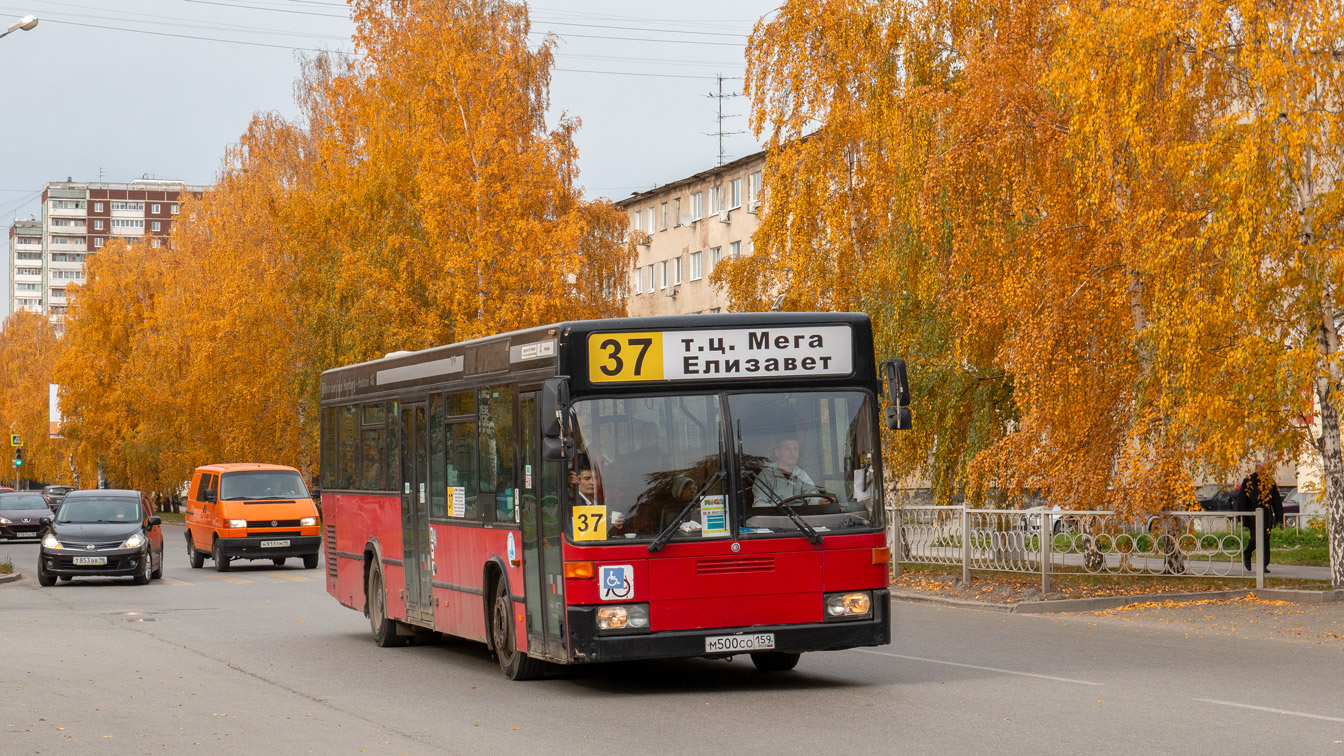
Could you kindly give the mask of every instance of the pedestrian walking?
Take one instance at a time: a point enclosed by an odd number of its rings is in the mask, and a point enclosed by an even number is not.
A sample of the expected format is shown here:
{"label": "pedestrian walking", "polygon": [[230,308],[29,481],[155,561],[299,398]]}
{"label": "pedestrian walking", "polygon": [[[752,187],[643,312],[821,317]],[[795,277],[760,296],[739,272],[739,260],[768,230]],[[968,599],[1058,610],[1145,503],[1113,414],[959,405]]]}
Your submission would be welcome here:
{"label": "pedestrian walking", "polygon": [[1237,509],[1249,513],[1246,517],[1246,527],[1250,531],[1243,550],[1243,566],[1248,571],[1252,570],[1251,559],[1256,547],[1255,519],[1254,514],[1257,509],[1265,510],[1262,521],[1264,531],[1260,534],[1263,544],[1262,552],[1259,557],[1264,567],[1265,574],[1269,574],[1270,552],[1270,531],[1276,525],[1283,525],[1283,498],[1269,470],[1267,465],[1261,465],[1243,480],[1241,484],[1233,494],[1233,499],[1238,505]]}

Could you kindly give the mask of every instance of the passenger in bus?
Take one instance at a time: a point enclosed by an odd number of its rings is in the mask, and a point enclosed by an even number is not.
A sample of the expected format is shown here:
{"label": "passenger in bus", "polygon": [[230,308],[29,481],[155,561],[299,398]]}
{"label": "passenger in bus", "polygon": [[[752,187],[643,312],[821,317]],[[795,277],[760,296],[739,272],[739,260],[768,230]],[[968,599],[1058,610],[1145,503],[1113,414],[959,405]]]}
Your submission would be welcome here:
{"label": "passenger in bus", "polygon": [[807,472],[797,466],[801,453],[801,446],[797,436],[790,434],[778,439],[771,451],[773,463],[764,466],[758,474],[753,485],[753,507],[769,507],[784,499],[802,494],[815,493],[819,490]]}

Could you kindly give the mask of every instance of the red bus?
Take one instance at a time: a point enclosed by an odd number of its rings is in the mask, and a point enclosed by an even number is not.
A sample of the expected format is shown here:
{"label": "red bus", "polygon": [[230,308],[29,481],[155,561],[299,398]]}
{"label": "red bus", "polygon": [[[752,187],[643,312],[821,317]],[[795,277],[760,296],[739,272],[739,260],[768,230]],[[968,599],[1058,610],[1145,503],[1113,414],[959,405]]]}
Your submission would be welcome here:
{"label": "red bus", "polygon": [[[887,644],[890,630],[878,408],[881,391],[869,319],[863,314],[768,313],[619,319],[563,323],[409,353],[327,371],[321,377],[321,489],[327,589],[340,603],[367,614],[377,645],[390,647],[439,632],[486,642],[510,679],[534,678],[554,664],[748,653],[761,670],[791,670],[802,652]],[[889,428],[909,427],[903,362],[889,361]]]}

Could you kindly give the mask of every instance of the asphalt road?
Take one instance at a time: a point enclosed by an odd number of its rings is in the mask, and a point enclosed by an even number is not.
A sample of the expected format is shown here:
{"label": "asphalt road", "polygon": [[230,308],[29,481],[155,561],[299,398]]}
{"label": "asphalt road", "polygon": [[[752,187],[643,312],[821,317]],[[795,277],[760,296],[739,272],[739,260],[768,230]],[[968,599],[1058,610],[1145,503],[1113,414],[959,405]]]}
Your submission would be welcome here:
{"label": "asphalt road", "polygon": [[1195,623],[1159,617],[1017,615],[899,603],[894,608],[895,643],[884,648],[805,655],[796,672],[759,674],[744,656],[728,662],[701,659],[571,668],[539,682],[509,683],[482,645],[462,641],[387,650],[374,647],[364,617],[339,605],[324,592],[320,571],[242,562],[229,574],[188,568],[179,527],[168,526],[166,579],[141,587],[124,580],[79,580],[41,589],[33,578],[37,544],[0,542],[0,554],[30,576],[0,587],[0,754],[548,754],[669,754],[988,753],[1079,754],[1129,752],[1184,754],[1273,753],[1344,754],[1344,640],[1238,631],[1215,616],[1220,607],[1198,608]]}

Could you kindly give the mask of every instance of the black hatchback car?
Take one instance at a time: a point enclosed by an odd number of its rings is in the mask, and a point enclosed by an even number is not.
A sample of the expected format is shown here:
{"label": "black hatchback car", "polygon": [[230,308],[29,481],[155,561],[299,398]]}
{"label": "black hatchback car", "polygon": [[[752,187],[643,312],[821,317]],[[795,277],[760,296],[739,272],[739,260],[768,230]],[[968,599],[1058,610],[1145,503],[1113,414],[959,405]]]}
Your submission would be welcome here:
{"label": "black hatchback car", "polygon": [[51,526],[41,540],[38,568],[38,582],[44,586],[53,586],[57,579],[70,580],[77,576],[129,576],[142,585],[162,576],[163,562],[163,541],[159,517],[152,515],[148,499],[141,492],[130,490],[99,489],[73,491],[66,495],[55,517],[45,517]]}
{"label": "black hatchback car", "polygon": [[42,495],[35,492],[0,493],[0,538],[10,539],[23,538],[39,538],[47,526],[41,522],[51,514]]}
{"label": "black hatchback car", "polygon": [[53,513],[57,510],[64,496],[72,491],[76,490],[73,486],[54,485],[46,486],[42,491],[42,495]]}

